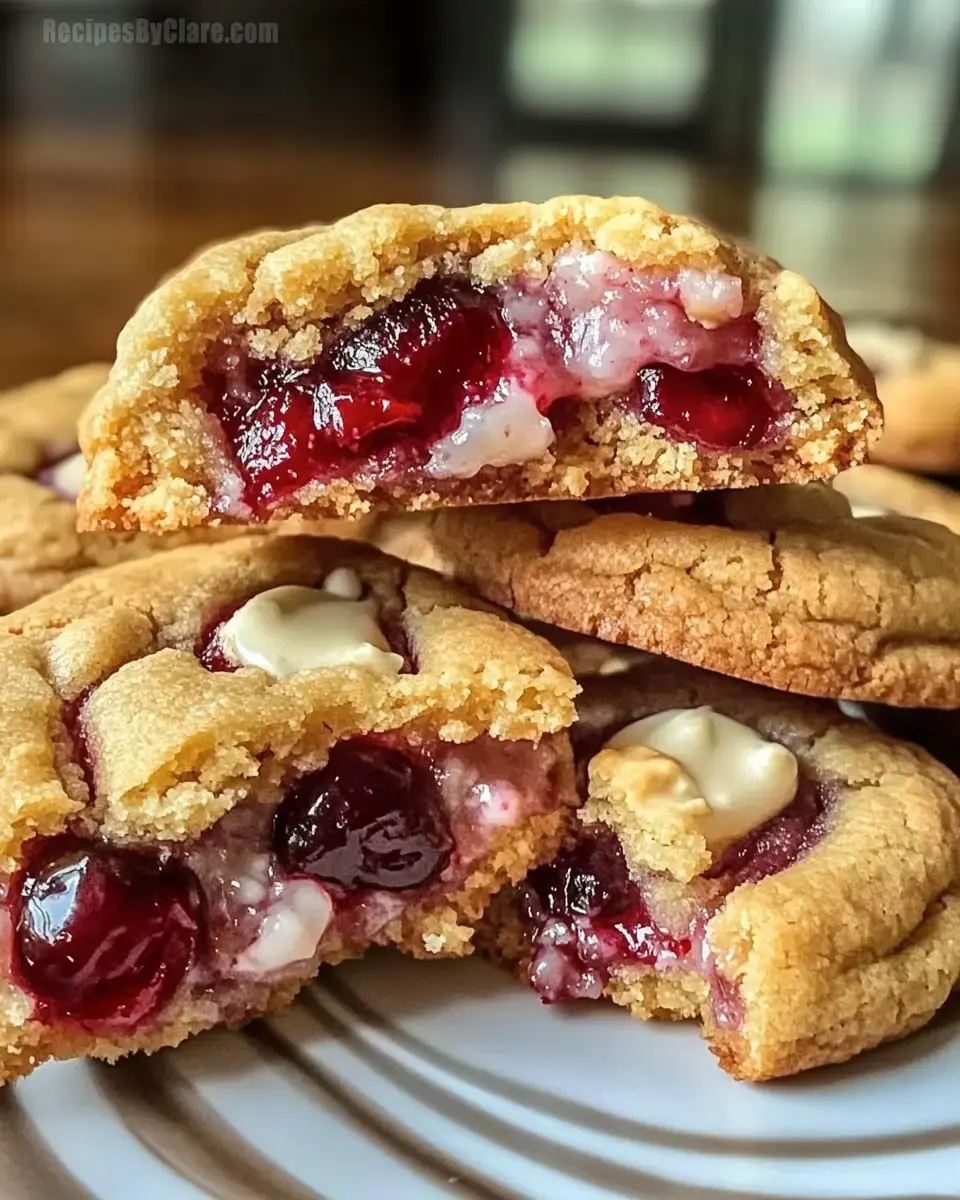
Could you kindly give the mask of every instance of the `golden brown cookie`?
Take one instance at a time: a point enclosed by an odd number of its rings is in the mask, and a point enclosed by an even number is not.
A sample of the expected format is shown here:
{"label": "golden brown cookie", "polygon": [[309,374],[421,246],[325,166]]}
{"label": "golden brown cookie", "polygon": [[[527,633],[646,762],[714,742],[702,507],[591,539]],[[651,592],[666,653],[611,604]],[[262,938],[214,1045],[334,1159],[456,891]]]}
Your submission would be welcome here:
{"label": "golden brown cookie", "polygon": [[791,692],[902,705],[950,708],[960,706],[960,539],[939,525],[896,517],[854,520],[846,500],[830,487],[811,485],[686,496],[636,498],[599,505],[572,504],[443,511],[392,519],[377,536],[380,545],[428,561],[514,613]]}
{"label": "golden brown cookie", "polygon": [[94,394],[108,380],[109,364],[92,363],[69,369],[56,376],[34,381],[0,393],[0,472],[11,472],[32,477],[49,465],[62,461],[77,451],[77,425],[81,412]]}
{"label": "golden brown cookie", "polygon": [[586,796],[578,831],[552,865],[534,870],[523,885],[499,895],[485,919],[484,941],[547,1001],[610,998],[640,1018],[697,1018],[722,1067],[741,1080],[764,1080],[843,1060],[923,1026],[946,1000],[960,975],[960,781],[923,752],[840,715],[832,704],[796,699],[665,661],[650,662],[627,674],[586,682],[573,742]]}
{"label": "golden brown cookie", "polygon": [[[107,378],[108,366],[94,363],[0,394],[0,615],[11,612],[94,568],[143,557],[190,542],[223,540],[236,534],[229,529],[203,529],[164,535],[125,533],[78,534],[75,499],[83,472],[83,461],[77,447],[76,421],[85,404]],[[363,540],[372,531],[371,517],[355,522],[313,522],[310,526],[294,525],[293,530]]]}
{"label": "golden brown cookie", "polygon": [[636,198],[561,197],[540,205],[510,204],[451,210],[428,206],[381,205],[322,228],[250,235],[200,254],[147,298],[122,333],[111,379],[88,414],[81,435],[90,470],[80,506],[84,528],[169,530],[217,521],[247,523],[286,513],[349,518],[375,508],[415,509],[506,500],[595,496],[825,478],[864,458],[881,422],[871,376],[845,343],[841,322],[806,281],[695,222]]}
{"label": "golden brown cookie", "polygon": [[960,534],[960,494],[950,487],[909,473],[878,465],[867,464],[843,472],[834,479],[833,486],[847,498],[855,517],[885,516],[893,514],[941,524],[956,534]]}
{"label": "golden brown cookie", "polygon": [[931,340],[914,330],[893,327],[851,326],[850,341],[878,376],[878,386],[884,413],[883,435],[871,452],[871,460],[916,472],[951,473],[960,471],[960,347]]}
{"label": "golden brown cookie", "polygon": [[440,579],[354,543],[314,538],[239,538],[218,546],[190,547],[90,574],[0,622],[0,845],[4,929],[0,1000],[0,1074],[10,1079],[49,1057],[118,1055],[175,1044],[193,1031],[251,1017],[288,1000],[322,963],[358,954],[372,943],[393,944],[422,957],[469,954],[475,924],[493,892],[556,852],[575,793],[568,736],[576,685],[563,659],[551,646]]}

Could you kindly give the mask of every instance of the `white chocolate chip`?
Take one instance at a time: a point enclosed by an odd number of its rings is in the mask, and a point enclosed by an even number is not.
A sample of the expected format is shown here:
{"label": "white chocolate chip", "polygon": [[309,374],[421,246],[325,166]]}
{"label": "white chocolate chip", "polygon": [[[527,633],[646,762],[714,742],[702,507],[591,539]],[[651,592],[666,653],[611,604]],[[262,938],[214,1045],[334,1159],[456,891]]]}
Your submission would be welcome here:
{"label": "white chocolate chip", "polygon": [[314,880],[297,879],[276,885],[275,895],[263,917],[257,938],[236,960],[234,971],[245,974],[267,974],[313,957],[333,915],[333,907],[329,892]]}
{"label": "white chocolate chip", "polygon": [[426,469],[426,473],[436,478],[471,478],[486,466],[498,467],[525,462],[542,457],[556,437],[550,422],[538,410],[535,397],[516,381],[508,381],[502,385],[500,394],[487,401],[467,406],[463,411],[458,428],[434,444]]}
{"label": "white chocolate chip", "polygon": [[397,674],[403,666],[403,657],[392,652],[377,620],[377,603],[372,597],[363,600],[342,598],[344,589],[357,590],[342,575],[335,579],[333,588],[318,589],[298,586],[277,587],[255,596],[234,613],[224,625],[220,634],[220,649],[230,661],[242,666],[258,667],[277,677],[313,669],[351,665],[363,666],[384,674]]}
{"label": "white chocolate chip", "polygon": [[333,570],[326,578],[323,583],[323,591],[342,599],[356,601],[361,599],[363,592],[363,584],[356,572],[349,568],[341,567]]}
{"label": "white chocolate chip", "polygon": [[444,936],[440,934],[432,933],[434,934],[425,934],[422,939],[425,950],[431,954],[440,954],[444,949],[446,940]]}
{"label": "white chocolate chip", "polygon": [[686,316],[710,330],[739,317],[743,310],[742,281],[738,278],[725,273],[707,272],[685,268],[678,271],[679,294]]}
{"label": "white chocolate chip", "polygon": [[46,469],[42,474],[42,479],[60,495],[66,499],[75,501],[82,488],[85,472],[85,461],[82,453],[78,452]]}
{"label": "white chocolate chip", "polygon": [[673,776],[669,792],[657,796],[659,802],[680,806],[694,814],[697,800],[706,808],[696,816],[696,825],[709,845],[735,840],[776,815],[795,797],[799,764],[791,751],[780,744],[766,741],[754,729],[705,707],[690,709],[672,709],[631,723],[608,742],[606,749],[624,751],[626,764],[631,750],[640,746],[658,752],[679,764],[684,776]]}

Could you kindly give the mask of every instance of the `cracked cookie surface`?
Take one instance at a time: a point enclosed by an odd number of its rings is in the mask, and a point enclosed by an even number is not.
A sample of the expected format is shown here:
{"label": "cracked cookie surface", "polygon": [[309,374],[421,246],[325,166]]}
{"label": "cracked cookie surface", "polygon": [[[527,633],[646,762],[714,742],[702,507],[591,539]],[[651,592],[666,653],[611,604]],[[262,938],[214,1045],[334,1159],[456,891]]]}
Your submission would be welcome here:
{"label": "cracked cookie surface", "polygon": [[[239,1021],[283,1003],[324,963],[360,953],[370,943],[393,944],[420,956],[470,953],[473,928],[493,891],[554,851],[565,828],[574,793],[568,735],[576,686],[563,659],[552,647],[442,580],[356,544],[318,538],[242,538],[217,546],[192,547],[94,572],[0,621],[0,854],[6,890],[0,917],[8,931],[0,1008],[0,1067],[9,1078],[50,1057],[103,1056],[168,1045],[221,1021]],[[83,886],[84,870],[106,881],[72,906],[89,924],[90,896],[132,896],[110,920],[136,944],[123,957],[163,1000],[139,1016],[131,1004],[106,1014],[86,963],[77,980],[47,966],[55,951],[43,941],[45,889]],[[243,667],[243,645],[273,646],[289,595],[332,605],[333,630],[349,644],[359,614],[394,650],[377,660],[337,658],[317,669]],[[409,805],[363,817],[369,771],[394,780],[380,795],[410,795]],[[295,653],[324,632],[322,623],[283,634]],[[223,632],[256,598],[261,604],[234,644]],[[156,974],[154,948],[166,940],[167,975],[181,964],[174,982]],[[154,915],[146,933],[127,929],[152,895]],[[330,849],[329,809],[351,837]],[[129,970],[108,959],[111,998]]]}
{"label": "cracked cookie surface", "polygon": [[[909,706],[952,708],[960,706],[960,539],[939,525],[896,517],[854,520],[846,500],[831,488],[816,486],[761,489],[664,500],[639,497],[602,506],[544,505],[439,512],[395,519],[383,527],[380,544],[456,576],[490,600],[521,615],[791,692]],[[657,517],[641,511],[656,505]]]}
{"label": "cracked cookie surface", "polygon": [[499,896],[487,917],[484,936],[489,949],[553,999],[607,996],[639,1018],[699,1018],[709,1045],[724,1068],[739,1079],[764,1080],[843,1060],[923,1026],[947,999],[960,973],[960,782],[921,750],[886,737],[862,721],[847,720],[830,704],[784,695],[667,661],[652,659],[624,674],[585,681],[573,743],[581,780],[602,745],[626,725],[652,714],[707,706],[791,750],[800,765],[798,796],[782,813],[741,840],[719,849],[695,874],[673,870],[667,850],[685,864],[681,837],[651,843],[642,805],[632,807],[592,770],[579,830],[553,866]]}
{"label": "cracked cookie surface", "polygon": [[[463,209],[383,204],[322,228],[256,234],[207,250],[147,297],[119,338],[117,363],[84,424],[82,440],[90,468],[80,506],[85,528],[172,529],[215,521],[247,522],[287,512],[348,518],[370,510],[710,487],[825,478],[863,458],[881,420],[870,374],[846,345],[840,321],[805,280],[693,221],[631,198],[561,197],[544,204],[487,205]],[[709,373],[718,396],[728,386],[727,360],[711,340],[735,336],[739,348],[731,360],[750,375],[733,405],[719,404],[709,433],[667,434],[661,392],[639,417],[637,387],[659,389],[665,369],[681,392],[691,367]],[[612,354],[604,314],[614,291],[662,352],[641,381],[627,351]],[[578,288],[589,294],[609,275],[613,292],[601,290],[583,322],[568,320]],[[779,397],[756,430],[751,391]],[[466,361],[499,365],[482,381],[459,378]],[[439,354],[414,387],[420,351]],[[590,401],[564,416],[559,409],[584,390]],[[379,447],[388,426],[401,430],[388,452]],[[443,389],[457,411],[438,413]],[[555,429],[543,413],[560,400]],[[552,352],[556,337],[571,350],[567,358]],[[703,351],[696,362],[683,347],[695,344]],[[453,358],[440,354],[440,330]],[[550,287],[563,299],[544,299]]]}

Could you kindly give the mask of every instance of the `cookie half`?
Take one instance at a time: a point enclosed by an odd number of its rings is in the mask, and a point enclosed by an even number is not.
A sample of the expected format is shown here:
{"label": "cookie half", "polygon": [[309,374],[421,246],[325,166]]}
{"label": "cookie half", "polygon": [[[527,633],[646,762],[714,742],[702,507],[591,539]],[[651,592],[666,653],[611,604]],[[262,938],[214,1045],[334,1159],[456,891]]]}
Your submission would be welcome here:
{"label": "cookie half", "polygon": [[610,998],[640,1018],[697,1018],[722,1067],[741,1080],[764,1080],[843,1060],[923,1026],[946,1000],[960,975],[960,781],[919,749],[886,738],[863,722],[847,720],[828,704],[792,698],[675,664],[650,662],[629,673],[587,681],[573,740],[585,797],[577,832],[554,862],[531,873],[524,885],[499,895],[486,920],[485,942],[548,1002]]}
{"label": "cookie half", "polygon": [[385,204],[322,228],[250,235],[201,254],[147,298],[121,335],[111,379],[88,415],[82,438],[90,469],[80,506],[84,528],[173,529],[216,521],[248,523],[283,514],[350,518],[374,508],[412,509],[537,498],[619,495],[638,490],[688,490],[824,478],[864,457],[881,421],[871,376],[845,343],[840,321],[805,280],[695,222],[638,199],[562,197],[543,204],[486,205],[462,210]]}
{"label": "cookie half", "polygon": [[372,943],[395,945],[422,957],[469,954],[475,925],[492,894],[556,852],[575,795],[569,739],[576,685],[563,659],[551,646],[441,580],[353,543],[290,537],[193,547],[91,574],[0,622],[0,866],[4,881],[0,1073],[12,1078],[50,1057],[105,1056],[175,1044],[196,1030],[249,1018],[287,1001],[320,965],[359,954]]}
{"label": "cookie half", "polygon": [[[77,421],[85,405],[106,380],[110,368],[104,364],[90,364],[0,394],[0,614],[8,613],[33,601],[90,570],[144,557],[191,542],[223,540],[235,535],[235,531],[215,528],[192,530],[176,534],[152,535],[127,532],[87,534],[77,532],[76,500],[85,466],[77,444]],[[330,536],[365,538],[373,524],[369,518],[360,521],[312,523],[310,531]]]}
{"label": "cookie half", "polygon": [[672,497],[641,497],[604,504],[537,505],[437,512],[389,520],[380,533],[380,545],[456,576],[490,600],[528,617],[791,692],[902,705],[950,708],[960,707],[960,539],[939,525],[896,517],[853,519],[846,499],[830,487],[810,485]]}

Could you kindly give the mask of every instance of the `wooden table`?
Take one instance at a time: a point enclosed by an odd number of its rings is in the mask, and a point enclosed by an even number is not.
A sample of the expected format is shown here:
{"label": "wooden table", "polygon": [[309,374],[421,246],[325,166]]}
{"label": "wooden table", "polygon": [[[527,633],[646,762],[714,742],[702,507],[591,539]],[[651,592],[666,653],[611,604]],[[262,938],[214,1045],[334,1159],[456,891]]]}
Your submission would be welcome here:
{"label": "wooden table", "polygon": [[828,186],[750,182],[683,161],[578,152],[513,150],[504,162],[487,166],[461,162],[456,152],[393,145],[350,148],[216,138],[166,140],[148,135],[92,134],[20,126],[3,132],[0,203],[0,386],[7,386],[87,360],[110,358],[118,331],[144,293],[200,244],[263,225],[291,226],[330,218],[368,204],[388,200],[463,203],[492,198],[542,198],[558,190],[634,191],[700,214],[752,239],[814,280],[835,306],[848,315],[873,315],[919,324],[938,336],[960,338],[960,196],[835,190]]}

